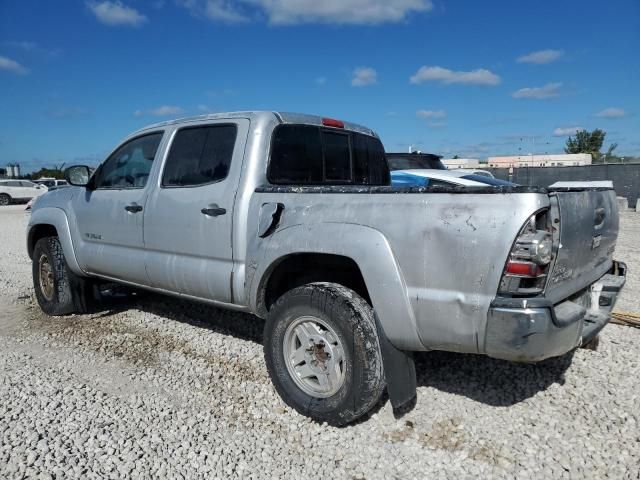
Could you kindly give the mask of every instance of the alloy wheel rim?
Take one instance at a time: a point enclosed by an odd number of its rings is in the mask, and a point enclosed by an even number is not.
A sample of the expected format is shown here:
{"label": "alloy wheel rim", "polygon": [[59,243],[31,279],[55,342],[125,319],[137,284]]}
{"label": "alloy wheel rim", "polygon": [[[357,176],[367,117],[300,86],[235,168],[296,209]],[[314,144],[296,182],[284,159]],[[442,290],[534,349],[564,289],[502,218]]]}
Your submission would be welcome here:
{"label": "alloy wheel rim", "polygon": [[47,255],[42,254],[39,259],[39,281],[40,289],[43,295],[47,301],[52,301],[54,294],[54,280],[53,269]]}
{"label": "alloy wheel rim", "polygon": [[339,337],[328,324],[315,316],[302,316],[293,321],[286,330],[283,341],[283,353],[288,372],[298,387],[308,395],[318,398],[327,398],[336,394],[344,384],[346,371],[345,352]]}

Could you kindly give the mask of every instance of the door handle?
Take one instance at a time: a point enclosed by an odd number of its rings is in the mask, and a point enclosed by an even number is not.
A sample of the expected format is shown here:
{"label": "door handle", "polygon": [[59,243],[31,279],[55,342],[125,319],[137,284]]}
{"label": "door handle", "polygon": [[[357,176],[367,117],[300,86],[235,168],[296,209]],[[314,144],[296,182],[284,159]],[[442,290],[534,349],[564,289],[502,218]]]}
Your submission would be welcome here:
{"label": "door handle", "polygon": [[215,217],[226,214],[226,210],[227,209],[219,207],[217,204],[213,204],[208,207],[204,208],[201,209],[201,213],[207,216],[213,216]]}
{"label": "door handle", "polygon": [[143,207],[139,205],[135,204],[130,204],[132,205],[127,205],[125,208],[125,210],[131,213],[137,213],[142,211],[143,209]]}

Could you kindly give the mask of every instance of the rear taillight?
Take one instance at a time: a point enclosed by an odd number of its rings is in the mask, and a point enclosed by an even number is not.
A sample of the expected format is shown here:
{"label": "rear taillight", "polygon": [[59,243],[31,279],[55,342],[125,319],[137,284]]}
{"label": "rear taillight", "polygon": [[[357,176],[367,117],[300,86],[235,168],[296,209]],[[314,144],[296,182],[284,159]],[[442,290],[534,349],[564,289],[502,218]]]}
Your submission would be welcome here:
{"label": "rear taillight", "polygon": [[536,295],[543,292],[550,264],[553,257],[553,239],[547,210],[536,213],[530,217],[519,233],[514,243],[505,266],[500,285],[499,293],[508,295],[521,296]]}
{"label": "rear taillight", "polygon": [[534,263],[528,262],[524,262],[509,260],[507,264],[505,271],[506,274],[514,276],[527,277],[531,278],[539,276],[542,272],[540,266]]}

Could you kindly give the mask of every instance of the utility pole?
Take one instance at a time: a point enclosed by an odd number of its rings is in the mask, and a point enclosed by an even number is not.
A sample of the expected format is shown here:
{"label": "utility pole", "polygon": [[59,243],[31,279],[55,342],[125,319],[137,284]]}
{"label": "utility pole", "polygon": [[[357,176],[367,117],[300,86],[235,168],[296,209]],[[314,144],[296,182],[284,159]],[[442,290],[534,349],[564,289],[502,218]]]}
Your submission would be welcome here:
{"label": "utility pole", "polygon": [[531,160],[532,166],[535,166],[534,160],[535,154],[535,136],[536,135],[532,136],[532,145],[533,143],[532,150],[532,158]]}

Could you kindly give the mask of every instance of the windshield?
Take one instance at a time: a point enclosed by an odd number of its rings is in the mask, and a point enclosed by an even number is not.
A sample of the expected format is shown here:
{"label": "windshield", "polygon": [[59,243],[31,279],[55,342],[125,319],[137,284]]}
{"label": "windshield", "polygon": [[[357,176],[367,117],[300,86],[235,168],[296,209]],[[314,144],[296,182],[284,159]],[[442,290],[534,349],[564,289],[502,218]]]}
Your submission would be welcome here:
{"label": "windshield", "polygon": [[387,154],[387,160],[391,171],[401,170],[422,169],[431,169],[446,170],[446,168],[438,156],[434,155],[408,154]]}
{"label": "windshield", "polygon": [[461,178],[471,180],[482,183],[494,186],[514,186],[517,184],[507,181],[493,178],[485,175],[477,174],[469,174],[461,177]]}

